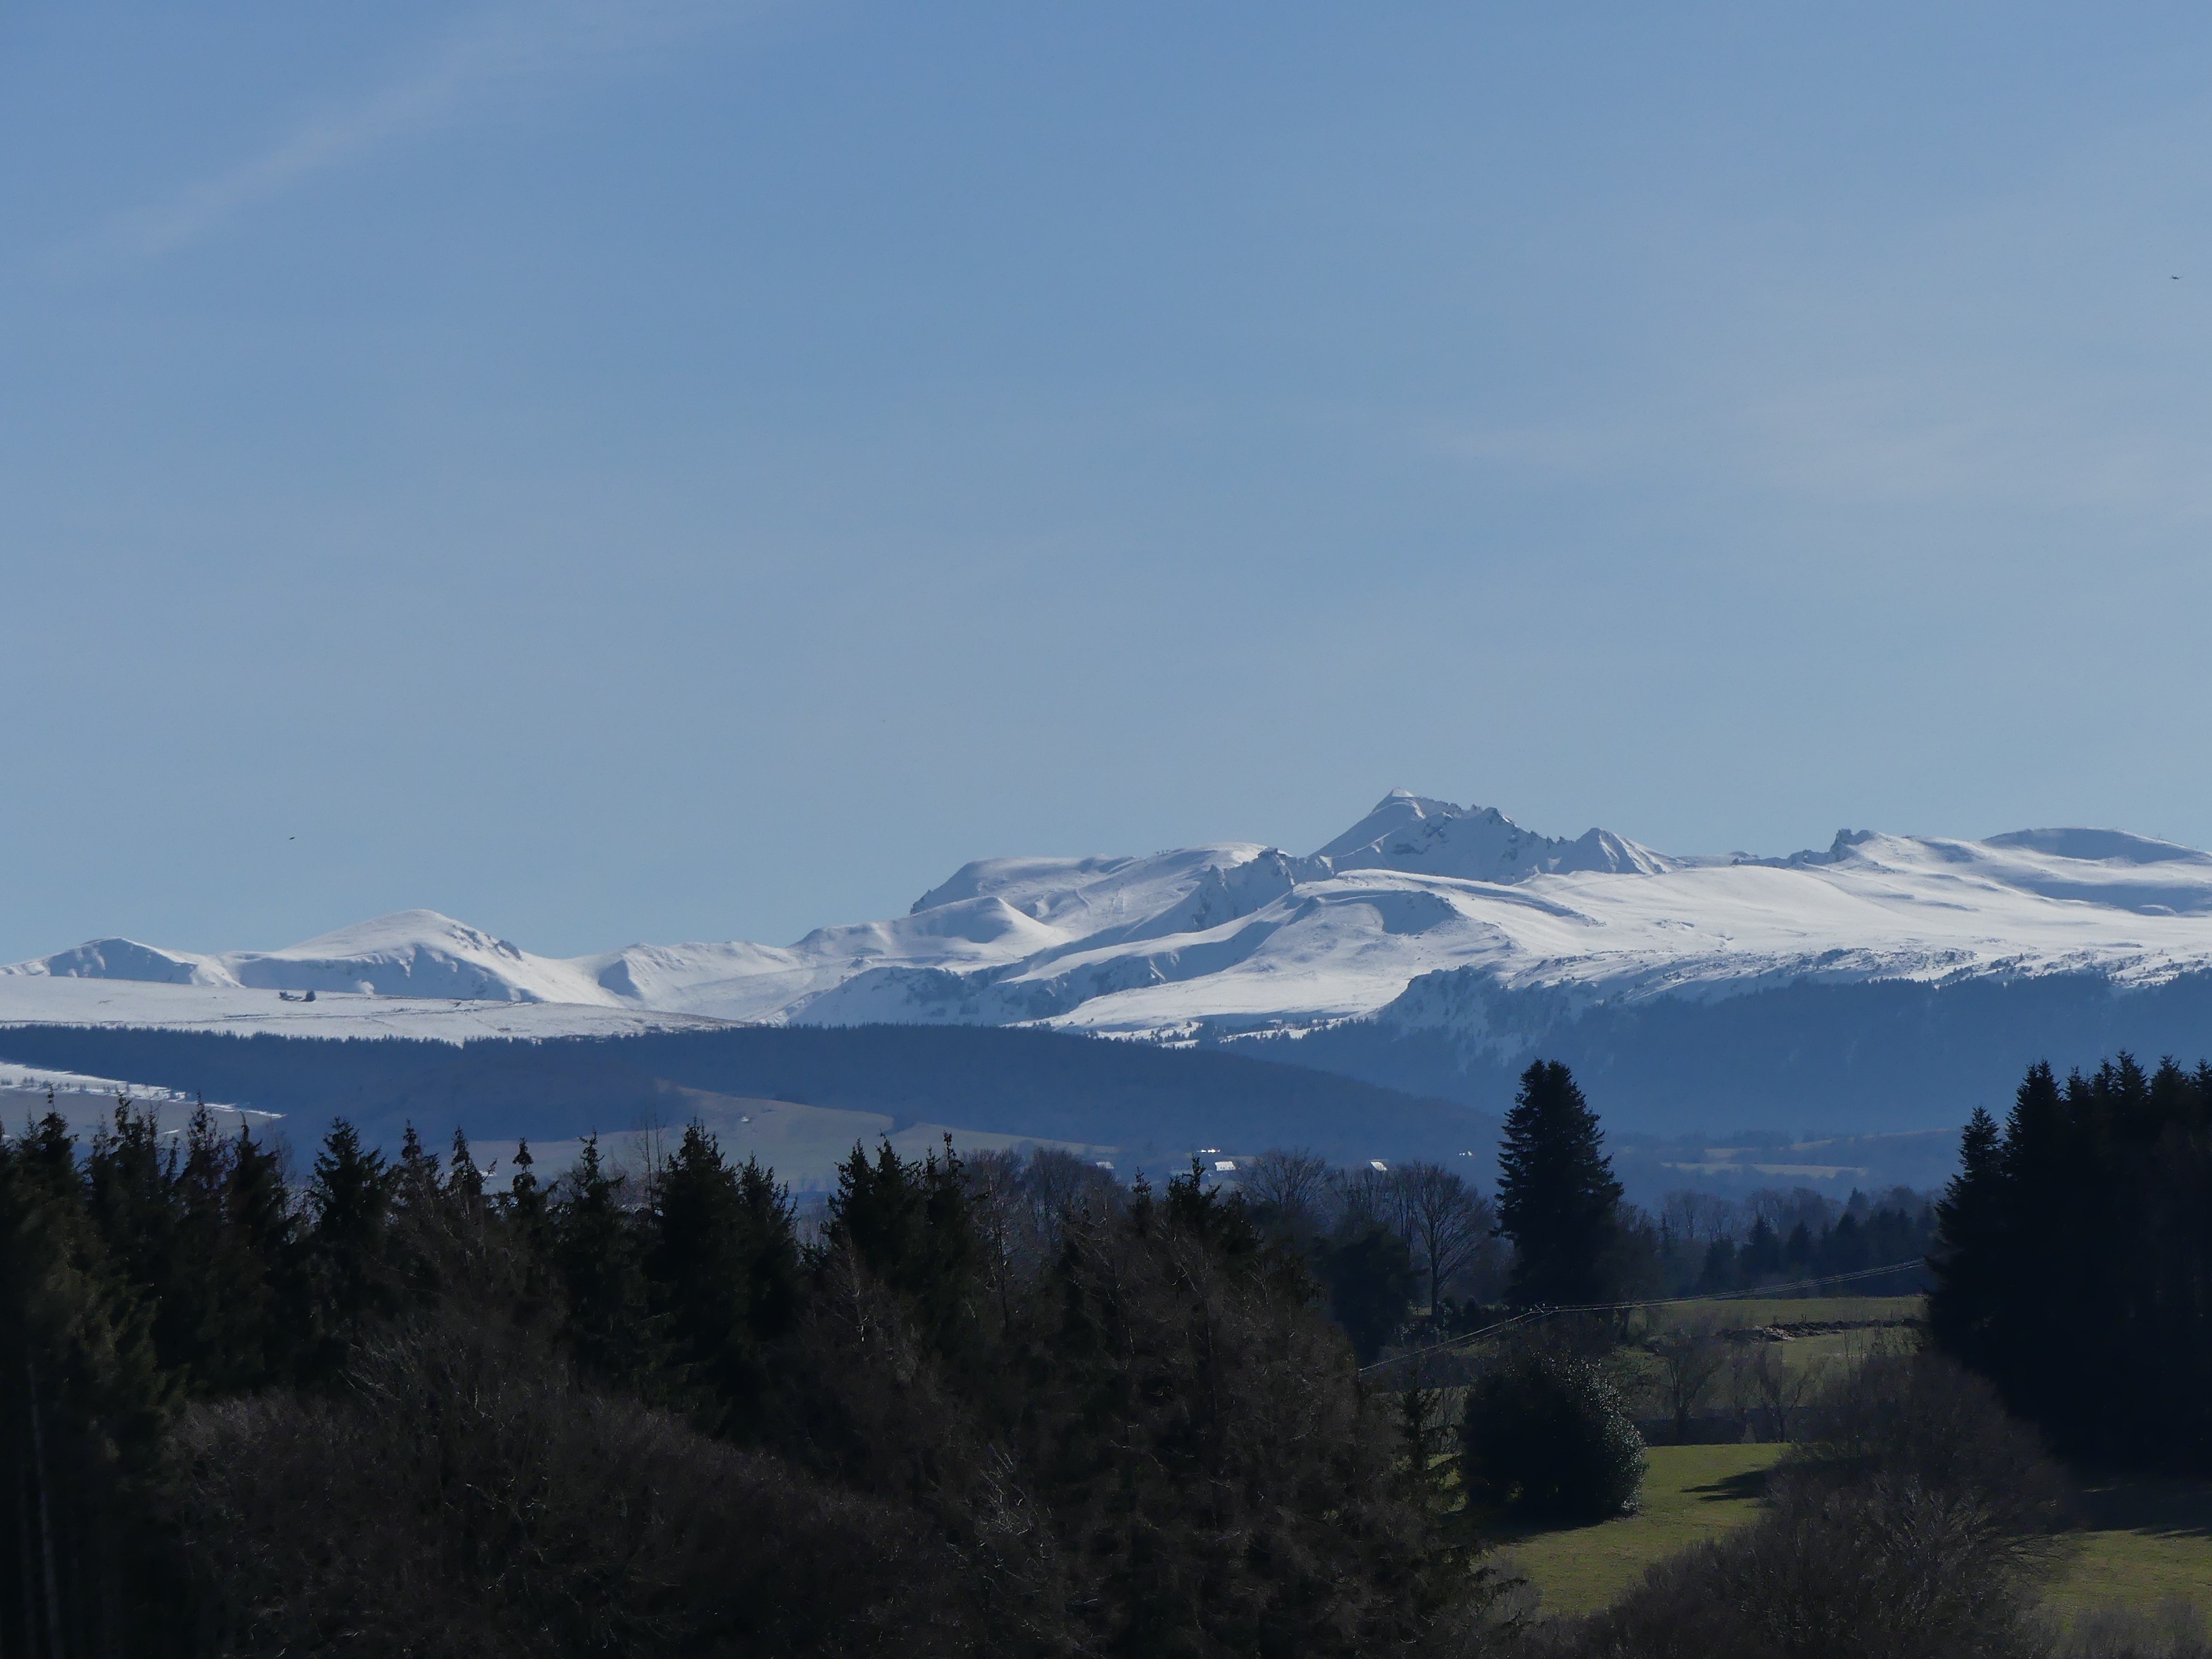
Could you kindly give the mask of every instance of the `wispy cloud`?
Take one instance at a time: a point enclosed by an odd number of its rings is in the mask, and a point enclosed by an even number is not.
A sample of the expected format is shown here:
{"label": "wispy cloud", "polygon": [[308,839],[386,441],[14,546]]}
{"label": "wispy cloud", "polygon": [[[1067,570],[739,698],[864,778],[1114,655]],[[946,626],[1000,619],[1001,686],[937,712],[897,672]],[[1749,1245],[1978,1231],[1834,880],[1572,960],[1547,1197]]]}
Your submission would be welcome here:
{"label": "wispy cloud", "polygon": [[479,12],[449,32],[413,71],[306,123],[258,155],[185,185],[167,198],[119,214],[81,243],[64,251],[58,263],[67,266],[108,258],[150,257],[189,246],[247,210],[293,191],[324,174],[460,119],[490,99],[577,69],[634,58],[717,22],[756,14],[759,8],[687,0],[537,0]]}

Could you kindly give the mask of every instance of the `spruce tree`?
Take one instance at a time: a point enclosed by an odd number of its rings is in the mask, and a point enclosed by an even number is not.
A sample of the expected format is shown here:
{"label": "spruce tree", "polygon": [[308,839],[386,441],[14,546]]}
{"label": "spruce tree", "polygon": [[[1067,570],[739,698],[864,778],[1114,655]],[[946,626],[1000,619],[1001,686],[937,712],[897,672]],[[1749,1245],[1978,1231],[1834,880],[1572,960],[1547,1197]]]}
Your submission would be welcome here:
{"label": "spruce tree", "polygon": [[716,1138],[695,1121],[657,1182],[645,1265],[679,1376],[678,1390],[709,1431],[743,1437],[756,1430],[769,1380],[768,1346],[789,1331],[796,1312],[798,1251],[787,1196],[754,1158],[736,1170],[724,1160]]}
{"label": "spruce tree", "polygon": [[295,1309],[284,1305],[291,1267],[289,1204],[269,1161],[243,1133],[235,1141],[219,1134],[204,1104],[187,1125],[182,1164],[174,1173],[174,1243],[165,1274],[156,1284],[159,1300],[154,1332],[163,1361],[192,1392],[212,1395],[248,1391],[274,1380],[275,1364]]}
{"label": "spruce tree", "polygon": [[1808,1223],[1801,1218],[1792,1229],[1784,1245],[1784,1260],[1788,1267],[1802,1275],[1810,1272],[1815,1251],[1815,1243]]}
{"label": "spruce tree", "polygon": [[118,1097],[111,1125],[97,1129],[84,1162],[83,1185],[88,1215],[119,1272],[155,1302],[162,1299],[176,1261],[178,1149],[173,1140],[165,1146],[152,1113],[136,1109],[126,1097]]}
{"label": "spruce tree", "polygon": [[750,1156],[738,1171],[739,1228],[750,1276],[749,1326],[760,1340],[772,1340],[789,1331],[796,1321],[801,1293],[800,1258],[793,1210],[787,1189],[755,1156]]}
{"label": "spruce tree", "polygon": [[960,1162],[947,1137],[943,1157],[933,1152],[917,1164],[903,1160],[885,1139],[872,1164],[859,1144],[839,1170],[839,1185],[828,1206],[823,1235],[831,1249],[848,1249],[870,1273],[906,1298],[939,1352],[949,1358],[963,1350],[973,1336],[977,1310],[975,1289],[981,1276],[984,1256]]}
{"label": "spruce tree", "polygon": [[392,1195],[403,1209],[422,1209],[428,1207],[441,1191],[437,1156],[427,1153],[410,1120],[404,1124],[401,1155],[393,1173]]}
{"label": "spruce tree", "polygon": [[594,1135],[586,1139],[578,1162],[556,1184],[550,1219],[553,1262],[566,1301],[568,1336],[579,1364],[603,1382],[632,1385],[647,1392],[662,1358],[661,1323],[653,1311],[625,1177],[607,1172]]}
{"label": "spruce tree", "polygon": [[446,1191],[472,1210],[480,1204],[484,1194],[484,1173],[474,1164],[474,1157],[463,1129],[456,1126],[448,1158]]}
{"label": "spruce tree", "polygon": [[1765,1216],[1756,1216],[1746,1237],[1740,1258],[1740,1274],[1744,1283],[1753,1285],[1780,1277],[1784,1266],[1782,1241]]}
{"label": "spruce tree", "polygon": [[397,1289],[388,1261],[388,1243],[395,1177],[380,1151],[363,1146],[355,1125],[343,1118],[335,1120],[313,1164],[307,1199],[312,1220],[307,1248],[322,1328],[321,1340],[311,1363],[316,1370],[335,1368],[362,1322],[391,1313],[397,1306]]}
{"label": "spruce tree", "polygon": [[546,1217],[546,1200],[544,1192],[534,1172],[535,1160],[526,1139],[520,1139],[513,1161],[514,1168],[507,1194],[507,1208],[526,1238],[534,1243],[540,1238]]}
{"label": "spruce tree", "polygon": [[1506,1117],[1498,1196],[1500,1231],[1516,1246],[1509,1295],[1516,1305],[1573,1305],[1605,1301],[1612,1295],[1609,1266],[1620,1231],[1620,1185],[1613,1177],[1596,1117],[1564,1063],[1537,1061],[1523,1073],[1516,1103]]}
{"label": "spruce tree", "polygon": [[302,1225],[284,1175],[281,1153],[254,1139],[247,1127],[234,1138],[228,1176],[227,1218],[241,1257],[252,1264],[241,1271],[267,1287],[268,1296],[257,1324],[261,1340],[258,1354],[243,1349],[234,1356],[239,1375],[258,1382],[285,1374],[296,1364],[303,1334],[313,1324],[307,1304],[313,1291],[303,1250]]}
{"label": "spruce tree", "polygon": [[1934,1280],[1928,1304],[1930,1329],[1938,1343],[1971,1365],[1988,1369],[2001,1336],[2000,1308],[2004,1297],[2007,1248],[2005,1223],[2009,1195],[1999,1128],[1986,1110],[1977,1107],[1962,1134],[1960,1164],[1939,1206],[1940,1235],[1931,1261]]}
{"label": "spruce tree", "polygon": [[1990,1242],[1984,1253],[1992,1317],[1985,1355],[2016,1411],[2063,1419],[2078,1409],[2066,1401],[2079,1395],[2074,1343],[2102,1316],[2092,1286],[2102,1274],[2084,1270],[2086,1259],[2127,1237],[2124,1218],[2100,1218],[2107,1200],[2100,1176],[2109,1163],[2109,1138],[2096,1091],[2076,1073],[2061,1086],[2048,1063],[2028,1069],[2008,1118],[2002,1156],[2006,1216],[2009,1223]]}
{"label": "spruce tree", "polygon": [[21,1571],[0,1573],[0,1624],[12,1649],[21,1630],[26,1652],[125,1651],[147,1633],[124,1629],[131,1589],[124,1559],[138,1534],[165,1415],[174,1397],[172,1380],[161,1372],[151,1336],[151,1306],[94,1217],[66,1121],[53,1113],[22,1139],[0,1145],[0,1485],[15,1510]]}
{"label": "spruce tree", "polygon": [[1740,1278],[1737,1246],[1733,1239],[1723,1237],[1712,1239],[1707,1246],[1695,1288],[1701,1294],[1716,1294],[1731,1291],[1738,1287]]}

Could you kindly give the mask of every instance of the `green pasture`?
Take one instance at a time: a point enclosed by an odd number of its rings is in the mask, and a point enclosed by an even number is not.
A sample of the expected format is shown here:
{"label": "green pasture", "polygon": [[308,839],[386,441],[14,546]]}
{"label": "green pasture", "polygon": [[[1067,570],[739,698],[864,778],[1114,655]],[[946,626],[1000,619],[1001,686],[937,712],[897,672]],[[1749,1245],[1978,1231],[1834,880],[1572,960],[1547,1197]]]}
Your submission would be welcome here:
{"label": "green pasture", "polygon": [[[1765,1473],[1787,1449],[1777,1443],[1651,1447],[1640,1512],[1599,1524],[1519,1534],[1502,1542],[1498,1553],[1537,1590],[1545,1613],[1575,1615],[1600,1609],[1634,1584],[1648,1566],[1704,1539],[1749,1522],[1758,1512]],[[2172,1601],[2191,1601],[2212,1616],[2212,1482],[2090,1474],[2082,1477],[2068,1546],[2052,1566],[2045,1595],[2054,1613],[2069,1620],[2105,1607],[2148,1609]],[[1835,1322],[1860,1328],[1792,1337],[1783,1346],[1792,1370],[1820,1368],[1856,1357],[1886,1336],[1879,1323],[1921,1318],[1922,1297],[1756,1298],[1649,1310],[1645,1330],[1661,1330],[1690,1320],[1719,1331]]]}
{"label": "green pasture", "polygon": [[1824,1370],[1838,1362],[1859,1358],[1881,1344],[1914,1341],[1910,1322],[1923,1318],[1924,1298],[1917,1295],[1886,1297],[1765,1297],[1685,1304],[1648,1310],[1642,1315],[1644,1332],[1655,1335],[1690,1324],[1717,1333],[1759,1330],[1779,1325],[1835,1324],[1850,1328],[1787,1336],[1781,1348],[1784,1361],[1793,1373]]}
{"label": "green pasture", "polygon": [[2212,1481],[2086,1476],[2079,1495],[2074,1553],[2055,1571],[2047,1595],[2054,1609],[2070,1616],[2100,1606],[2123,1605],[2142,1609],[2166,1601],[2189,1601],[2212,1616]]}
{"label": "green pasture", "polygon": [[1779,1444],[1658,1446],[1649,1449],[1650,1465],[1639,1512],[1596,1524],[1525,1534],[1501,1546],[1500,1560],[1525,1578],[1540,1594],[1540,1611],[1548,1613],[1585,1613],[1601,1608],[1636,1583],[1648,1566],[1698,1541],[1754,1519],[1765,1472],[1786,1449]]}
{"label": "green pasture", "polygon": [[[1546,1614],[1580,1614],[1600,1609],[1633,1585],[1648,1566],[1689,1546],[1755,1518],[1765,1473],[1786,1449],[1775,1444],[1652,1447],[1640,1512],[1594,1525],[1522,1534],[1500,1545],[1498,1559],[1529,1581]],[[2068,1549],[2054,1566],[2045,1595],[2054,1613],[2070,1620],[2102,1607],[2147,1610],[2169,1601],[2191,1601],[2212,1616],[2212,1482],[2094,1476],[2085,1480]]]}
{"label": "green pasture", "polygon": [[1793,1371],[1824,1370],[1862,1358],[1885,1334],[1878,1329],[1827,1333],[1791,1339],[1782,1346],[1785,1362]]}
{"label": "green pasture", "polygon": [[1829,1322],[1869,1324],[1920,1319],[1923,1316],[1924,1298],[1918,1295],[1889,1297],[1753,1297],[1691,1302],[1650,1309],[1645,1314],[1655,1329],[1695,1322],[1719,1330],[1759,1328],[1782,1323]]}

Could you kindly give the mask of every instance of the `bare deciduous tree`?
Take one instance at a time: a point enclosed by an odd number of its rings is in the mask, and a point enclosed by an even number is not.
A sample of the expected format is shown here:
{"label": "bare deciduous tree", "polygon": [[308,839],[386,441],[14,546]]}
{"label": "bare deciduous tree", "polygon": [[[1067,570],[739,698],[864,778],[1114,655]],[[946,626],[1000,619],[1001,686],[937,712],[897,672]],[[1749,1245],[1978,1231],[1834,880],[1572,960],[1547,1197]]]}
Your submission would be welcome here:
{"label": "bare deciduous tree", "polygon": [[1678,1319],[1662,1328],[1648,1345],[1658,1362],[1660,1390],[1667,1407],[1674,1422],[1678,1443],[1687,1440],[1691,1419],[1729,1363],[1729,1346],[1708,1318],[1692,1316]]}
{"label": "bare deciduous tree", "polygon": [[1696,1243],[1708,1243],[1718,1238],[1735,1237],[1746,1223],[1740,1206],[1731,1200],[1713,1194],[1679,1189],[1665,1194],[1660,1217],[1661,1224],[1673,1238]]}
{"label": "bare deciduous tree", "polygon": [[1249,1162],[1242,1188],[1249,1203],[1271,1212],[1273,1224],[1293,1236],[1304,1237],[1328,1231],[1332,1203],[1332,1165],[1320,1155],[1307,1151],[1276,1149],[1262,1152]]}
{"label": "bare deciduous tree", "polygon": [[1389,1172],[1382,1183],[1389,1219],[1408,1244],[1428,1283],[1431,1312],[1440,1305],[1443,1286],[1494,1247],[1495,1220],[1490,1205],[1455,1172],[1432,1163],[1413,1162]]}
{"label": "bare deciduous tree", "polygon": [[1336,1173],[1330,1181],[1334,1210],[1334,1224],[1339,1231],[1357,1231],[1377,1224],[1398,1230],[1393,1188],[1389,1172],[1364,1167]]}
{"label": "bare deciduous tree", "polygon": [[1764,1340],[1752,1343],[1746,1365],[1746,1378],[1751,1395],[1767,1414],[1778,1441],[1790,1438],[1790,1428],[1808,1401],[1817,1393],[1823,1375],[1815,1366],[1790,1364],[1786,1341]]}
{"label": "bare deciduous tree", "polygon": [[1748,1194],[1742,1207],[1753,1217],[1765,1219],[1778,1236],[1785,1238],[1799,1225],[1804,1225],[1809,1233],[1816,1235],[1832,1224],[1838,1207],[1830,1200],[1813,1189],[1800,1187],[1786,1193],[1776,1188],[1761,1188]]}

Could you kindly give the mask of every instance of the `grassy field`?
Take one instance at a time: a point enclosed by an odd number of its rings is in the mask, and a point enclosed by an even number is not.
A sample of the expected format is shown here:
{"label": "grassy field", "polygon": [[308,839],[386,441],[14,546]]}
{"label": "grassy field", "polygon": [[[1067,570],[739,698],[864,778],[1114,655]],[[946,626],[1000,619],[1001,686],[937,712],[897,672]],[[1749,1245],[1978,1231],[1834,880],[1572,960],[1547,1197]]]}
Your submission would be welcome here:
{"label": "grassy field", "polygon": [[2077,1553],[2055,1576],[2048,1594],[2054,1608],[2069,1614],[2113,1603],[2143,1607],[2170,1600],[2191,1601],[2212,1617],[2212,1481],[2094,1477],[2085,1480],[2081,1494]]}
{"label": "grassy field", "polygon": [[[1697,1541],[1749,1521],[1756,1516],[1764,1473],[1786,1449],[1771,1444],[1651,1448],[1642,1512],[1599,1524],[1530,1534],[1509,1541],[1500,1553],[1540,1592],[1543,1613],[1571,1614],[1595,1611],[1632,1586],[1647,1566]],[[2094,1477],[2084,1484],[2072,1550],[2054,1574],[2046,1595],[2054,1611],[2068,1618],[2114,1605],[2144,1610],[2172,1601],[2191,1601],[2212,1616],[2212,1482]]]}
{"label": "grassy field", "polygon": [[1653,1447],[1639,1513],[1594,1525],[1530,1534],[1510,1542],[1501,1553],[1540,1592],[1545,1613],[1581,1613],[1601,1608],[1635,1583],[1648,1565],[1709,1536],[1748,1522],[1756,1516],[1765,1472],[1786,1448],[1776,1443]]}
{"label": "grassy field", "polygon": [[[1705,1538],[1747,1522],[1757,1516],[1764,1474],[1786,1448],[1771,1443],[1653,1447],[1640,1513],[1595,1525],[1520,1535],[1502,1545],[1499,1554],[1529,1580],[1547,1613],[1573,1614],[1598,1610],[1634,1584],[1649,1565]],[[2151,1609],[2164,1602],[2191,1601],[2212,1618],[2212,1482],[2084,1476],[2069,1549],[2053,1571],[2046,1593],[2053,1611],[2069,1620],[2107,1607]],[[1657,1329],[1690,1319],[1721,1330],[1829,1322],[1859,1325],[1920,1318],[1922,1297],[1762,1298],[1654,1310],[1645,1316]],[[1794,1337],[1783,1350],[1792,1370],[1822,1369],[1863,1352],[1881,1334],[1864,1328]]]}
{"label": "grassy field", "polygon": [[1697,1321],[1723,1330],[1760,1328],[1778,1323],[1891,1322],[1921,1318],[1924,1299],[1917,1295],[1891,1297],[1761,1297],[1689,1303],[1650,1310],[1648,1315],[1655,1325],[1664,1327]]}
{"label": "grassy field", "polygon": [[1914,1295],[1883,1297],[1765,1297],[1684,1304],[1647,1310],[1645,1328],[1656,1333],[1692,1323],[1717,1332],[1761,1329],[1776,1325],[1837,1324],[1857,1328],[1792,1336],[1782,1346],[1786,1364],[1795,1372],[1823,1370],[1838,1361],[1858,1358],[1881,1343],[1912,1340],[1901,1323],[1923,1318],[1925,1298]]}

